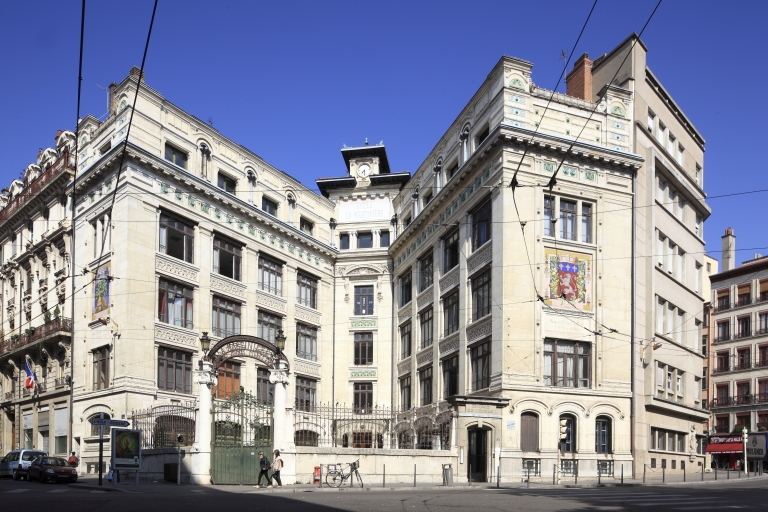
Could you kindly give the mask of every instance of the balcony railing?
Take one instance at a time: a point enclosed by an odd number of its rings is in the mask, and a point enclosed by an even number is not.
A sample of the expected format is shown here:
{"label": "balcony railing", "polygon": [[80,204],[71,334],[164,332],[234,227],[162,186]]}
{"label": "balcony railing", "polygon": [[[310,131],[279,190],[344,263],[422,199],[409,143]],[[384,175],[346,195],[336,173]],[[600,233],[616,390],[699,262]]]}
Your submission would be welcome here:
{"label": "balcony railing", "polygon": [[714,308],[715,312],[719,312],[724,311],[731,309],[731,305],[729,301],[718,301]]}
{"label": "balcony railing", "polygon": [[724,343],[732,340],[732,338],[729,333],[728,335],[719,336],[714,339],[714,344],[720,343]]}
{"label": "balcony railing", "polygon": [[735,307],[747,306],[748,305],[752,304],[752,299],[748,296],[743,296],[745,297],[740,296],[737,300]]}
{"label": "balcony railing", "polygon": [[749,338],[753,336],[753,332],[750,330],[744,330],[738,332],[734,334],[733,338],[736,339],[742,339]]}
{"label": "balcony railing", "polygon": [[31,182],[23,192],[14,197],[4,209],[0,213],[0,225],[18,213],[25,204],[36,199],[44,188],[53,181],[70,167],[69,153],[64,153],[58,160]]}
{"label": "balcony railing", "polygon": [[711,402],[712,408],[745,405],[764,403],[768,402],[768,393],[758,393],[756,394],[747,394],[732,396],[721,396],[713,398]]}
{"label": "balcony railing", "polygon": [[0,354],[2,354],[16,350],[29,345],[49,336],[57,332],[62,332],[71,333],[71,318],[59,317],[44,324],[27,333],[11,336],[4,340],[0,341]]}

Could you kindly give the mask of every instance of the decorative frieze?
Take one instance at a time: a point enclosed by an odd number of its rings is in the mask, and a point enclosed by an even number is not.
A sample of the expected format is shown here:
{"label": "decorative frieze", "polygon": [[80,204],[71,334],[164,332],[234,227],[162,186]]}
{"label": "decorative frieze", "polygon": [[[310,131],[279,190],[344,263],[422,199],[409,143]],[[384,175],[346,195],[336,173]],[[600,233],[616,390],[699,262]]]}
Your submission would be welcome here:
{"label": "decorative frieze", "polygon": [[246,286],[242,284],[234,282],[230,280],[214,274],[211,274],[211,290],[214,292],[218,292],[233,297],[245,299],[246,291]]}
{"label": "decorative frieze", "polygon": [[155,324],[155,338],[156,340],[192,346],[197,346],[197,337],[196,333],[192,333],[180,328],[176,328],[172,326],[164,324]]}
{"label": "decorative frieze", "polygon": [[378,324],[377,321],[377,317],[370,317],[362,318],[358,317],[350,318],[350,330],[363,329],[377,329]]}
{"label": "decorative frieze", "polygon": [[492,242],[489,241],[478,251],[467,259],[468,276],[472,274],[484,266],[492,261]]}
{"label": "decorative frieze", "polygon": [[319,326],[321,323],[321,313],[315,310],[299,304],[295,304],[295,318],[302,321]]}
{"label": "decorative frieze", "polygon": [[320,366],[316,364],[312,364],[308,362],[302,362],[294,361],[293,365],[293,369],[296,373],[309,375],[314,376],[320,376]]}
{"label": "decorative frieze", "polygon": [[433,348],[431,346],[416,354],[416,359],[417,367],[424,365],[430,362],[432,362],[433,358]]}
{"label": "decorative frieze", "polygon": [[411,362],[410,357],[409,359],[402,361],[397,364],[398,376],[400,376],[406,373],[410,370],[411,366]]}
{"label": "decorative frieze", "polygon": [[487,315],[487,316],[472,324],[468,325],[466,329],[467,341],[469,343],[487,336],[490,336],[492,331],[492,315]]}
{"label": "decorative frieze", "polygon": [[458,285],[459,281],[459,266],[457,265],[440,279],[440,293],[442,294],[454,287]]}
{"label": "decorative frieze", "polygon": [[377,379],[377,369],[373,368],[368,369],[360,370],[350,370],[350,379],[366,378],[367,379]]}
{"label": "decorative frieze", "polygon": [[458,331],[443,339],[439,344],[439,351],[441,356],[448,353],[458,350],[459,346],[459,333]]}
{"label": "decorative frieze", "polygon": [[163,274],[182,279],[186,281],[193,281],[197,284],[199,272],[196,268],[184,263],[180,260],[158,253],[156,253],[156,271]]}
{"label": "decorative frieze", "polygon": [[272,295],[256,289],[256,305],[259,307],[263,307],[271,310],[285,313],[287,301],[283,298]]}
{"label": "decorative frieze", "polygon": [[412,311],[411,304],[410,301],[407,305],[400,309],[398,313],[398,324],[406,321],[412,317]]}
{"label": "decorative frieze", "polygon": [[434,286],[431,286],[422,292],[417,296],[417,307],[420,311],[424,307],[430,304],[434,301]]}

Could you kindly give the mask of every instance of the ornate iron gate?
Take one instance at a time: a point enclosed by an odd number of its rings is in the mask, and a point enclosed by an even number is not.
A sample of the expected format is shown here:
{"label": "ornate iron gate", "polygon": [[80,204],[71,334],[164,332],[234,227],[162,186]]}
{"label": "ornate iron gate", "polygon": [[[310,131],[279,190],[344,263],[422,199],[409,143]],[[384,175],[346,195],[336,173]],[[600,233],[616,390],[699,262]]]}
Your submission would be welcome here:
{"label": "ornate iron gate", "polygon": [[273,408],[271,404],[261,402],[249,393],[239,393],[226,400],[214,400],[212,415],[213,420],[212,433],[211,479],[214,484],[255,484],[260,468],[258,453],[262,450],[268,459],[272,460],[273,442]]}

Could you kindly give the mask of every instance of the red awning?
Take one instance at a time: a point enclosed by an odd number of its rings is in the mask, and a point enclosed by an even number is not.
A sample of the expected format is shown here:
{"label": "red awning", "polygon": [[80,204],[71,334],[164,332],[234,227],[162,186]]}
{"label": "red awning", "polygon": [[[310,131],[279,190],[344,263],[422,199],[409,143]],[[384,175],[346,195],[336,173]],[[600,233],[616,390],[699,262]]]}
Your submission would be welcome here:
{"label": "red awning", "polygon": [[742,436],[712,436],[709,440],[705,453],[725,454],[736,453],[744,453],[744,446]]}

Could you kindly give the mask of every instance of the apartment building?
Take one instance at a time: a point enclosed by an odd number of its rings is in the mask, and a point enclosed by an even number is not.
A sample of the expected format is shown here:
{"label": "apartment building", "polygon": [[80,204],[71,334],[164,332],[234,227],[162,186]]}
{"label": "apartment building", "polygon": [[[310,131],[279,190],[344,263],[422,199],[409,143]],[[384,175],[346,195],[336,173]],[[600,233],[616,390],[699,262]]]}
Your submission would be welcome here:
{"label": "apartment building", "polygon": [[735,257],[736,236],[729,227],[722,238],[723,266],[721,273],[711,276],[712,287],[711,298],[713,306],[710,319],[713,335],[710,348],[711,358],[710,400],[711,420],[711,433],[730,433],[738,426],[744,426],[751,432],[768,430],[768,258],[757,253],[753,259],[736,266]]}

